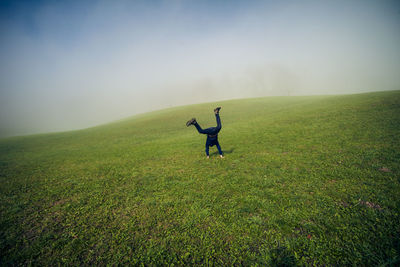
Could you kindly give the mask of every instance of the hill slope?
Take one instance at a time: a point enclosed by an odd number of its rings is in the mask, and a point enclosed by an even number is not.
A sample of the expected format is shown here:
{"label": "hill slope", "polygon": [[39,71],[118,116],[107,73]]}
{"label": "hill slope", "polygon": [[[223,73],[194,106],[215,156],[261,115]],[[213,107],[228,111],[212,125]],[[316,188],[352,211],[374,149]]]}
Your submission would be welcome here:
{"label": "hill slope", "polygon": [[83,265],[112,263],[129,264],[202,264],[233,265],[245,264],[368,265],[399,263],[400,249],[400,199],[400,91],[387,92],[340,96],[274,97],[226,101],[220,102],[222,125],[219,140],[226,157],[219,160],[214,146],[211,150],[211,158],[206,161],[204,151],[205,136],[198,134],[194,127],[186,127],[185,122],[194,116],[203,127],[215,126],[215,118],[211,110],[218,104],[211,103],[174,108],[146,114],[122,121],[80,131],[0,139],[0,190],[1,264],[58,264]]}

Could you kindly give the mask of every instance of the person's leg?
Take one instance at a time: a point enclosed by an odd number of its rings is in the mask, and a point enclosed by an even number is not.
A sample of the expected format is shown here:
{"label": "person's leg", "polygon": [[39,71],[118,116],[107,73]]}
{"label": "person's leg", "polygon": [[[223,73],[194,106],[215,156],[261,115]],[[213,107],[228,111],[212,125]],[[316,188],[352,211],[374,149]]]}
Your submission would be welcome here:
{"label": "person's leg", "polygon": [[207,134],[207,131],[203,130],[197,122],[194,124],[194,125],[200,134]]}
{"label": "person's leg", "polygon": [[207,129],[202,129],[198,123],[196,122],[194,125],[200,134],[214,134],[215,130],[215,127],[205,128]]}
{"label": "person's leg", "polygon": [[217,125],[216,130],[218,133],[222,127],[220,117],[218,112],[216,115],[215,113]]}

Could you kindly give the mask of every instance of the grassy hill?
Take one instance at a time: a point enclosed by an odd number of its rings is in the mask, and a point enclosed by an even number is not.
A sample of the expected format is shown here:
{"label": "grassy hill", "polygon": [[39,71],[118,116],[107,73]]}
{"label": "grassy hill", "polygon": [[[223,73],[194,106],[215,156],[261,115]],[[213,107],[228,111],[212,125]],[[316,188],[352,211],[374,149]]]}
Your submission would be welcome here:
{"label": "grassy hill", "polygon": [[[236,100],[179,107],[150,113],[86,130],[0,139],[0,261],[2,265],[57,265],[127,264],[230,265],[393,265],[400,264],[400,91],[335,96],[275,97]],[[203,127],[216,126],[212,110],[217,105],[221,106],[222,129],[218,137],[226,158],[220,159],[214,146],[210,151],[211,157],[207,160],[204,152],[205,136],[198,134],[193,126],[187,128],[184,123],[194,116]]]}

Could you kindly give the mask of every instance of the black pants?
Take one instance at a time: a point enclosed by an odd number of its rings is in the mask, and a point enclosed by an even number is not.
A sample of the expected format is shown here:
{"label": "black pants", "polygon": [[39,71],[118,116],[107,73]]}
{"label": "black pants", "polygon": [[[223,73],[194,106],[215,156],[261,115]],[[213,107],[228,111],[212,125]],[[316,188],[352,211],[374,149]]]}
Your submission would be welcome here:
{"label": "black pants", "polygon": [[220,155],[222,155],[222,151],[218,141],[218,134],[222,127],[221,125],[221,121],[219,115],[219,114],[214,115],[216,116],[217,127],[211,127],[203,130],[197,122],[194,124],[196,128],[200,134],[207,134],[206,148],[205,151],[208,157],[209,155],[209,147],[212,146],[216,145]]}

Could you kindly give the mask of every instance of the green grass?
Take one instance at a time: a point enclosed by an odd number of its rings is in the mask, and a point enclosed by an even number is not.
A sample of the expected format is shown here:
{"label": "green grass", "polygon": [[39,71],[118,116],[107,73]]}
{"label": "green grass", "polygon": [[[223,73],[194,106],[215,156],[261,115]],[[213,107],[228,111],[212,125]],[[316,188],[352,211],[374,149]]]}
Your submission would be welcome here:
{"label": "green grass", "polygon": [[212,103],[173,108],[133,117],[119,122],[79,131],[0,139],[0,261],[2,265],[144,265],[272,265],[394,266],[400,263],[400,91],[337,96],[275,97],[236,100],[220,102],[222,125],[219,140],[225,155],[225,159],[219,159],[215,147],[211,148],[211,158],[206,160],[204,150],[205,136],[198,134],[194,127],[186,127],[184,122],[195,116],[203,127],[215,126],[215,118],[211,110],[218,104]]}

